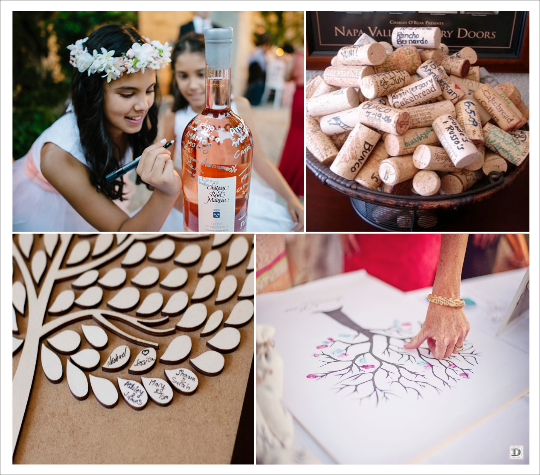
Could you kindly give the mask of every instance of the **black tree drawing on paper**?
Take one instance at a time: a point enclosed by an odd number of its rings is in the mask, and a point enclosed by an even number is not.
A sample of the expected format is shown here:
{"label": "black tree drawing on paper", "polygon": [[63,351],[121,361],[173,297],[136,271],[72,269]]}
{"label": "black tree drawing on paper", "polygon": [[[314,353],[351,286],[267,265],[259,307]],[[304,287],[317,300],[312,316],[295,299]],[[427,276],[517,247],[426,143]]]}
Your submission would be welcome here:
{"label": "black tree drawing on paper", "polygon": [[395,320],[393,326],[378,330],[364,328],[349,318],[339,307],[335,310],[321,312],[341,324],[350,329],[352,333],[341,333],[335,337],[329,337],[317,344],[313,357],[319,361],[320,372],[308,374],[307,378],[315,380],[333,379],[335,392],[357,397],[360,403],[365,400],[372,401],[377,405],[382,401],[388,401],[390,396],[403,397],[415,395],[417,399],[422,398],[425,391],[433,391],[439,393],[446,388],[451,388],[460,380],[470,378],[480,355],[468,341],[464,341],[464,349],[458,354],[443,360],[437,360],[426,346],[413,350],[407,350],[402,346],[416,334],[411,323]]}

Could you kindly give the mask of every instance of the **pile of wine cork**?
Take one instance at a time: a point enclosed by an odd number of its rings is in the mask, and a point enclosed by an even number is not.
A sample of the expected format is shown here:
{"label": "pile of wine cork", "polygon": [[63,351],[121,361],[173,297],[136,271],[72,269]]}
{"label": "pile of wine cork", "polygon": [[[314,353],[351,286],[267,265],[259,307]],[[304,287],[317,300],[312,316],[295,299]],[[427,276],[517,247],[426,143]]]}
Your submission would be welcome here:
{"label": "pile of wine cork", "polygon": [[401,27],[393,29],[391,43],[377,42],[364,33],[353,45],[341,48],[322,75],[309,82],[306,89],[307,147],[314,157],[336,174],[370,189],[396,194],[431,196],[439,194],[452,195],[462,193],[493,172],[506,173],[510,166],[520,166],[529,155],[529,131],[519,130],[528,122],[529,112],[517,88],[511,82],[494,86],[480,82],[480,68],[475,65],[478,57],[472,48],[466,47],[450,56],[448,47],[441,43],[441,30],[436,27],[412,28]]}

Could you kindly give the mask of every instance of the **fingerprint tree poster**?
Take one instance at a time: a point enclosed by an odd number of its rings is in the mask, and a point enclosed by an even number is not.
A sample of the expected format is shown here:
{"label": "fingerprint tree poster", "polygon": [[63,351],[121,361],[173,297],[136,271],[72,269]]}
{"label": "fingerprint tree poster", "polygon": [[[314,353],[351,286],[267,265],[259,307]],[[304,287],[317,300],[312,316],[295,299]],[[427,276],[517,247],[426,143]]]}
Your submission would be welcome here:
{"label": "fingerprint tree poster", "polygon": [[406,350],[403,345],[418,333],[425,318],[425,308],[393,288],[361,271],[316,281],[287,291],[257,296],[257,323],[276,327],[275,340],[276,348],[284,360],[284,400],[293,414],[317,442],[339,463],[396,463],[417,462],[447,444],[476,423],[528,391],[528,356],[500,341],[472,328],[459,355],[442,360],[435,359],[425,343],[417,350]]}

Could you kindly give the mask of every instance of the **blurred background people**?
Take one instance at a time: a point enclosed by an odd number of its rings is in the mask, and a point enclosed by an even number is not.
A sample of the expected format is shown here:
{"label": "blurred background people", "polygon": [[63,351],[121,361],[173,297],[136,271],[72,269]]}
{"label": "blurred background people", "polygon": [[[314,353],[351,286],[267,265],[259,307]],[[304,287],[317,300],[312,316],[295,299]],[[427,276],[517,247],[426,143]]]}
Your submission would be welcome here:
{"label": "blurred background people", "polygon": [[269,34],[265,32],[259,35],[257,41],[255,50],[250,55],[248,59],[248,68],[249,72],[247,88],[245,96],[250,102],[254,106],[260,105],[261,103],[265,88],[267,63],[267,55],[272,45],[272,40]]}
{"label": "blurred background people", "polygon": [[191,32],[195,32],[199,34],[204,34],[205,29],[217,28],[221,27],[213,23],[210,17],[212,12],[208,11],[195,11],[193,19],[189,22],[181,25],[177,41],[184,35]]}

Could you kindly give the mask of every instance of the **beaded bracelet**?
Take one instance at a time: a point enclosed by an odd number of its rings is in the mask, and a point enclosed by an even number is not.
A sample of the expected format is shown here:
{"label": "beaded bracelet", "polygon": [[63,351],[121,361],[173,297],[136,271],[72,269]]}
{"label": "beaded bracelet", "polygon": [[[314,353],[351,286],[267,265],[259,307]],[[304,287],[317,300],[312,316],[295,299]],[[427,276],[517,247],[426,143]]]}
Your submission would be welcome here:
{"label": "beaded bracelet", "polygon": [[428,300],[433,303],[440,305],[456,308],[460,308],[464,306],[465,304],[464,300],[452,298],[442,297],[431,294],[428,295]]}

